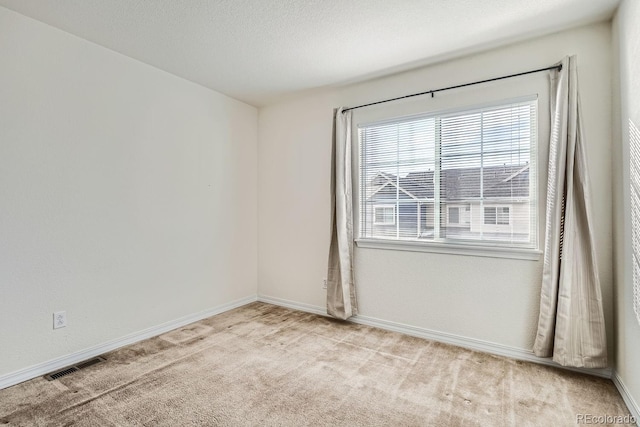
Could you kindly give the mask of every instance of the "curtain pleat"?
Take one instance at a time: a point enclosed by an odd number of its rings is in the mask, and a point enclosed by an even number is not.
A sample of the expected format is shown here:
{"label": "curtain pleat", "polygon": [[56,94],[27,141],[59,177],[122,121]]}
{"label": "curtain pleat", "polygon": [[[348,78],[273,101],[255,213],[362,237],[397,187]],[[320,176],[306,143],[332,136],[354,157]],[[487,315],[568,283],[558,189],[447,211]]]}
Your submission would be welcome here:
{"label": "curtain pleat", "polygon": [[352,186],[351,171],[351,111],[343,112],[341,108],[336,110],[334,118],[334,131],[332,155],[331,192],[331,209],[332,213],[331,236],[327,277],[327,314],[340,319],[346,319],[357,314],[356,294],[355,290],[353,268],[353,240]]}
{"label": "curtain pleat", "polygon": [[544,260],[538,328],[533,351],[539,357],[553,357],[554,361],[564,366],[595,368],[607,367],[606,337],[599,278],[597,268],[590,208],[590,194],[577,79],[576,56],[563,58],[562,70],[552,75],[551,108],[551,132],[549,153]]}

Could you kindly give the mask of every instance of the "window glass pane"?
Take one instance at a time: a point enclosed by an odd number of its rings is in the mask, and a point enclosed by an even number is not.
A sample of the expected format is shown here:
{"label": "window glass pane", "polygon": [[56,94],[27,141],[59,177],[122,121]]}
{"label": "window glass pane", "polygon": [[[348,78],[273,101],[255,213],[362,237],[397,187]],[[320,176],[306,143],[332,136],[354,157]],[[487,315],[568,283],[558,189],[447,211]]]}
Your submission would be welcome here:
{"label": "window glass pane", "polygon": [[497,222],[497,224],[502,225],[509,225],[509,211],[510,211],[509,207],[503,207],[498,209]]}
{"label": "window glass pane", "polygon": [[[361,236],[366,237],[402,239],[428,238],[429,228],[433,229],[433,180],[435,165],[435,118],[429,117],[386,124],[373,125],[359,129],[359,134],[362,152],[360,181],[361,211],[360,220]],[[380,221],[376,218],[371,222],[373,205],[388,204],[394,205],[396,209],[387,214],[394,216],[393,220]],[[427,206],[430,199],[431,207]]]}
{"label": "window glass pane", "polygon": [[458,224],[460,223],[459,216],[459,208],[457,207],[450,207],[449,210],[449,223],[454,224]]}

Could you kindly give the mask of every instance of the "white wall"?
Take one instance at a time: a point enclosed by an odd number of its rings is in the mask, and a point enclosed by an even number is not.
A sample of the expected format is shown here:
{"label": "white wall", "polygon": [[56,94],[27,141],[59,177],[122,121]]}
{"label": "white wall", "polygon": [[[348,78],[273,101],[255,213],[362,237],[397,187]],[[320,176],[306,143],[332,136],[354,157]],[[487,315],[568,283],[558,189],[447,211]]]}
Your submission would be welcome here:
{"label": "white wall", "polygon": [[614,77],[615,110],[613,115],[615,119],[613,133],[614,137],[613,186],[614,200],[613,207],[615,228],[614,233],[614,264],[616,339],[616,351],[615,368],[620,379],[626,387],[631,398],[635,400],[636,412],[640,407],[640,343],[640,328],[633,309],[631,229],[629,182],[629,149],[630,145],[629,130],[631,120],[636,127],[640,126],[640,43],[640,2],[625,0],[621,5],[613,21],[614,49],[617,57],[613,64],[618,64]]}
{"label": "white wall", "polygon": [[[0,7],[0,375],[8,373],[254,294],[257,286],[257,109]],[[52,312],[66,309],[69,327],[52,331]]]}
{"label": "white wall", "polygon": [[[613,343],[611,228],[611,28],[608,22],[572,30],[400,74],[362,83],[311,92],[304,96],[260,109],[259,117],[259,259],[258,270],[260,295],[321,307],[325,304],[325,292],[322,288],[322,279],[325,275],[329,240],[329,165],[333,107],[351,106],[396,96],[552,65],[568,54],[577,54],[593,197],[594,228],[610,347]],[[367,316],[528,350],[533,344],[537,323],[542,261],[532,261],[357,248],[355,264],[360,313]],[[536,75],[485,86],[440,93],[433,99],[426,97],[400,103],[393,107],[396,111],[453,107],[480,101],[485,96],[511,96],[525,89],[524,97],[531,88],[540,88],[540,117],[548,124],[548,115],[544,114],[548,93],[547,76]],[[354,113],[354,121],[376,118],[388,105]],[[546,143],[541,139],[541,158],[546,161]],[[540,191],[544,197],[544,183]]]}

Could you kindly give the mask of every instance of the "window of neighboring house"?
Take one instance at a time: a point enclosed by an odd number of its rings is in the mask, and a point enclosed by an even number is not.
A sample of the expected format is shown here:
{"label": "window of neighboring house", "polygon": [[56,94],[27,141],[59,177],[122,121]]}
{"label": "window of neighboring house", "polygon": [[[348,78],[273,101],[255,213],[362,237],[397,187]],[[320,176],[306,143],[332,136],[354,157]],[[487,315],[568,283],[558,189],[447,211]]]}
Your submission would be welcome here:
{"label": "window of neighboring house", "polygon": [[495,225],[497,220],[497,216],[496,209],[495,207],[485,207],[484,210],[484,224],[489,225]]}
{"label": "window of neighboring house", "polygon": [[484,224],[489,225],[509,225],[509,217],[510,207],[484,207]]}
{"label": "window of neighboring house", "polygon": [[[358,126],[360,147],[359,232],[358,241],[412,241],[426,245],[455,243],[457,249],[462,244],[511,248],[537,249],[537,191],[536,187],[537,107],[536,96],[486,107],[422,114]],[[376,227],[383,224],[396,225],[392,230]],[[384,201],[395,203],[381,206]]]}
{"label": "window of neighboring house", "polygon": [[395,225],[396,222],[395,217],[395,205],[376,205],[373,210],[374,214],[374,225]]}

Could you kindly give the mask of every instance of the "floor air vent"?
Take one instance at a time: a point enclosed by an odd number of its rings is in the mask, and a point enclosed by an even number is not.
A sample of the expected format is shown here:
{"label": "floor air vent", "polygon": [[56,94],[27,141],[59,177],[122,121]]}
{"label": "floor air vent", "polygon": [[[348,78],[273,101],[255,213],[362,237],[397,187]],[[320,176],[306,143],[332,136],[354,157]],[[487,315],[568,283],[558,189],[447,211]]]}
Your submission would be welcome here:
{"label": "floor air vent", "polygon": [[52,381],[62,377],[70,374],[84,368],[106,361],[106,359],[102,357],[96,357],[91,359],[81,362],[75,365],[69,366],[54,372],[48,374],[43,377],[46,379]]}

